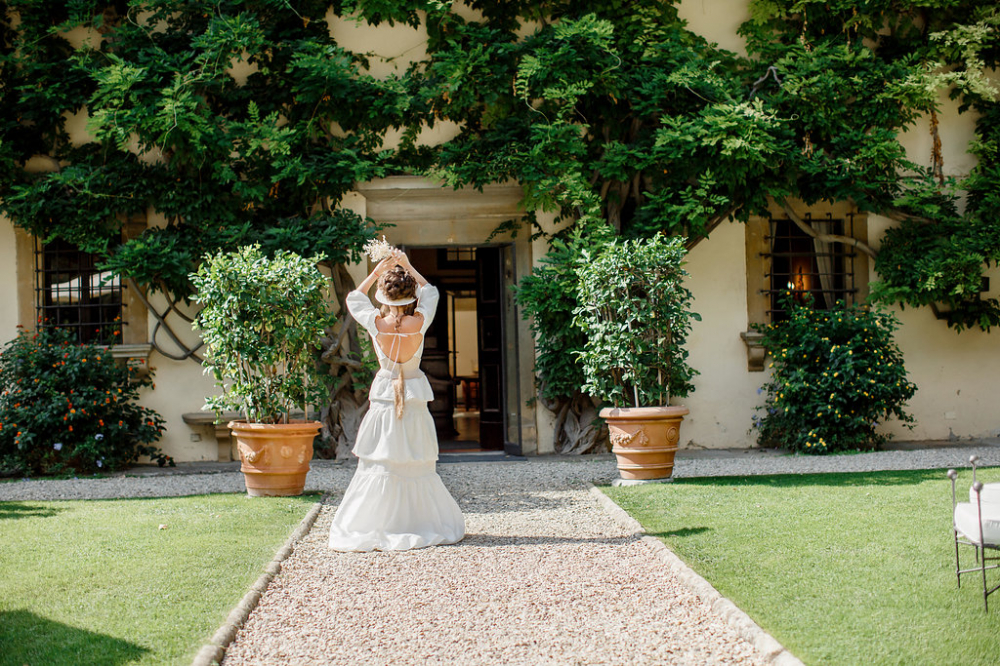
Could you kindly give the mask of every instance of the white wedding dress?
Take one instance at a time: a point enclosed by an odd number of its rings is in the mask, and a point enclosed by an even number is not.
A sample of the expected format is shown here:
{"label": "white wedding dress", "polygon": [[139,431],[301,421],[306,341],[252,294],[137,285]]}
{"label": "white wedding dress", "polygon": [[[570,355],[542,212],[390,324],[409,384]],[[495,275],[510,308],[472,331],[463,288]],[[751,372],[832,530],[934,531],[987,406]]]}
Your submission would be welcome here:
{"label": "white wedding dress", "polygon": [[[434,398],[431,386],[419,367],[423,350],[423,338],[414,356],[402,363],[395,363],[380,347],[377,336],[424,335],[434,316],[439,298],[438,290],[430,284],[418,290],[416,311],[424,317],[420,333],[396,334],[379,332],[374,323],[379,313],[366,295],[356,290],[345,299],[350,313],[371,337],[381,367],[370,388],[370,407],[360,426],[353,452],[359,459],[357,470],[334,517],[329,540],[329,548],[340,551],[404,550],[458,542],[465,536],[465,517],[436,472],[438,445],[434,423],[426,404]],[[392,381],[401,372],[406,387],[402,420],[395,413]]]}

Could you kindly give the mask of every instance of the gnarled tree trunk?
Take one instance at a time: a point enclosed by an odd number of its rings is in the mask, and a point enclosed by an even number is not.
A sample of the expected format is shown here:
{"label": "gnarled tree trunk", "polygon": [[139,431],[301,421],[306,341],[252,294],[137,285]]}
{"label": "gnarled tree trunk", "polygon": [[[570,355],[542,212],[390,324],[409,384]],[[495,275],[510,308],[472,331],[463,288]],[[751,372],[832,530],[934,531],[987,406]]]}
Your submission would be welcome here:
{"label": "gnarled tree trunk", "polygon": [[607,425],[598,419],[597,406],[592,398],[578,391],[573,397],[557,400],[541,400],[542,405],[557,415],[554,427],[555,451],[561,454],[577,454],[604,453],[610,450]]}
{"label": "gnarled tree trunk", "polygon": [[368,388],[374,375],[361,361],[363,354],[356,323],[347,310],[346,297],[356,286],[345,265],[339,264],[332,267],[331,280],[339,306],[339,321],[336,329],[328,329],[327,335],[322,341],[322,361],[328,364],[330,375],[336,378],[329,395],[329,402],[323,409],[320,416],[323,426],[321,434],[326,446],[320,447],[323,454],[341,459],[346,458],[354,444],[361,421],[368,408]]}

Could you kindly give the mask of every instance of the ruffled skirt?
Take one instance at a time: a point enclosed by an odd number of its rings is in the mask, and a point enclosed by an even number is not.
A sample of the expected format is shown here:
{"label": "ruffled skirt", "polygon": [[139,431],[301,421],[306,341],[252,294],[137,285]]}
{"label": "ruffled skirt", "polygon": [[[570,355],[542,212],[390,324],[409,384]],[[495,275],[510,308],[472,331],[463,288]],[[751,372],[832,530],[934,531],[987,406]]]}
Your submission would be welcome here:
{"label": "ruffled skirt", "polygon": [[363,419],[354,451],[359,458],[358,468],[347,489],[333,520],[329,541],[330,548],[340,551],[404,550],[459,542],[465,536],[465,522],[461,511],[436,472],[437,444],[433,422],[425,401],[406,402],[403,419],[396,419],[391,402],[372,401],[369,411]]}

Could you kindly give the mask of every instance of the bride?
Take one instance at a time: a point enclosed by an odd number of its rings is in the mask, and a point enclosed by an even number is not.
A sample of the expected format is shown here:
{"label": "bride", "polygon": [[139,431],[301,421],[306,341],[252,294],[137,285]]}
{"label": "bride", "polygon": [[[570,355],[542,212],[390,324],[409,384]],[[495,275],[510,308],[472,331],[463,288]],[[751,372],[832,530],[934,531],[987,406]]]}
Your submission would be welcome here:
{"label": "bride", "polygon": [[[434,423],[426,404],[433,399],[431,386],[419,367],[423,350],[424,335],[436,313],[439,291],[415,270],[403,252],[395,248],[346,299],[348,310],[371,337],[380,366],[369,392],[370,407],[360,426],[353,452],[359,459],[358,468],[335,515],[329,537],[329,547],[338,551],[402,550],[459,542],[466,535],[463,515],[436,472],[438,447]],[[381,313],[375,308],[366,294],[377,279],[376,299],[383,305]]]}

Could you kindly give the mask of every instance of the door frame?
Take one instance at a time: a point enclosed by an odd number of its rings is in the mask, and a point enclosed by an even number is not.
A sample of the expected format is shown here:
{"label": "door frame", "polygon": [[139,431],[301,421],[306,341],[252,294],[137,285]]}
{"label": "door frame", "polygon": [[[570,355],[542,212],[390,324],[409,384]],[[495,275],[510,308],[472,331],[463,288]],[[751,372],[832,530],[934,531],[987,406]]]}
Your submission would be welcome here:
{"label": "door frame", "polygon": [[534,400],[534,339],[527,321],[523,319],[513,297],[511,288],[521,276],[529,274],[532,267],[533,248],[529,233],[508,232],[493,234],[501,223],[524,216],[521,206],[524,191],[515,183],[495,183],[479,188],[452,188],[440,182],[417,176],[394,176],[356,184],[355,190],[342,199],[341,206],[388,226],[379,233],[396,246],[419,247],[465,246],[470,247],[504,246],[501,259],[505,308],[504,343],[507,353],[505,363],[507,404],[505,441],[510,443],[509,451],[532,456],[538,453],[538,427],[536,406]]}

